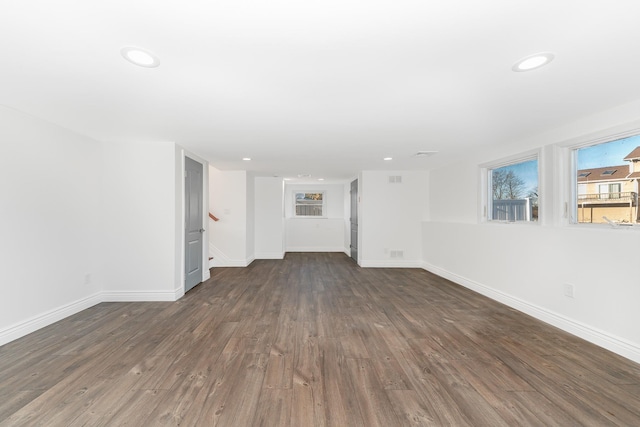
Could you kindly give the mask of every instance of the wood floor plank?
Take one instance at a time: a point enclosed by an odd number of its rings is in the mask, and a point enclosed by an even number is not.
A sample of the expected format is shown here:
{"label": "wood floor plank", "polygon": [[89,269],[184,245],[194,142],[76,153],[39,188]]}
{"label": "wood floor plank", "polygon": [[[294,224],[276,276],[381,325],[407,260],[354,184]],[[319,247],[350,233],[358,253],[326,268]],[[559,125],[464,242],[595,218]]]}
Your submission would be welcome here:
{"label": "wood floor plank", "polygon": [[295,351],[291,416],[291,426],[327,426],[326,413],[326,402],[324,378],[322,373],[324,366],[324,356],[320,349],[318,334],[314,323],[308,322],[296,322],[295,341]]}
{"label": "wood floor plank", "polygon": [[292,399],[293,389],[271,389],[263,390],[260,394],[260,399],[256,411],[255,417],[251,425],[258,427],[279,427],[300,426],[305,424],[291,424],[291,417]]}
{"label": "wood floor plank", "polygon": [[226,411],[233,411],[236,403],[228,400],[232,390],[237,386],[237,380],[242,373],[244,356],[244,340],[232,336],[213,366],[209,376],[208,387],[201,388],[194,400],[203,403],[185,414],[181,422],[181,426],[217,426],[221,415]]}
{"label": "wood floor plank", "polygon": [[266,365],[268,361],[268,355],[259,353],[246,353],[243,359],[238,377],[227,398],[229,402],[234,402],[220,416],[217,424],[224,426],[249,426],[253,425],[256,414],[263,381],[266,370]]}
{"label": "wood floor plank", "polygon": [[322,366],[322,375],[324,388],[325,406],[325,417],[329,426],[358,426],[367,427],[362,416],[358,402],[355,397],[355,393],[353,385],[348,376],[348,371],[346,365],[346,360],[342,352],[342,347],[337,339],[320,337],[318,341],[321,349],[323,349]]}
{"label": "wood floor plank", "polygon": [[391,403],[398,417],[395,424],[405,426],[440,426],[442,425],[434,414],[430,412],[434,409],[427,406],[415,390],[399,390],[394,389],[386,391],[389,397]]}
{"label": "wood floor plank", "polygon": [[602,349],[421,269],[363,269],[341,253],[288,253],[283,260],[256,260],[247,268],[214,268],[209,279],[175,302],[103,303],[0,347],[0,426],[78,426],[145,425],[154,426],[315,426],[531,426],[640,426],[640,365]]}
{"label": "wood floor plank", "polygon": [[117,410],[112,414],[108,414],[97,421],[96,426],[129,426],[134,427],[147,425],[149,413],[159,405],[163,398],[168,392],[167,390],[129,390],[123,397],[117,407]]}
{"label": "wood floor plank", "polygon": [[376,426],[385,427],[395,424],[399,418],[395,411],[393,406],[375,371],[373,365],[369,359],[346,359],[346,370],[352,383],[356,399],[366,426]]}

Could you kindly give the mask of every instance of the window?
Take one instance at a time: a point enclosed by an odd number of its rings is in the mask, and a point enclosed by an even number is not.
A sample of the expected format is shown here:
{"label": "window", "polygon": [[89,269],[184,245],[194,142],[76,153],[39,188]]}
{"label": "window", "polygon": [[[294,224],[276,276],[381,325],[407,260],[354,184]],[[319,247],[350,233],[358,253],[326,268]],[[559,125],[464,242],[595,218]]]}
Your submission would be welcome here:
{"label": "window", "polygon": [[324,192],[315,192],[311,193],[303,192],[295,192],[294,197],[295,202],[294,211],[296,217],[324,217],[324,208],[325,196]]}
{"label": "window", "polygon": [[610,184],[599,184],[599,195],[601,199],[620,199],[621,183],[612,183]]}
{"label": "window", "polygon": [[640,222],[640,214],[638,210],[638,198],[640,175],[640,134],[580,148],[574,150],[576,169],[573,176],[574,180],[575,195],[573,221],[579,223],[599,223],[632,224]]}
{"label": "window", "polygon": [[492,221],[525,222],[538,221],[538,160],[537,158],[488,169],[488,207],[487,218]]}

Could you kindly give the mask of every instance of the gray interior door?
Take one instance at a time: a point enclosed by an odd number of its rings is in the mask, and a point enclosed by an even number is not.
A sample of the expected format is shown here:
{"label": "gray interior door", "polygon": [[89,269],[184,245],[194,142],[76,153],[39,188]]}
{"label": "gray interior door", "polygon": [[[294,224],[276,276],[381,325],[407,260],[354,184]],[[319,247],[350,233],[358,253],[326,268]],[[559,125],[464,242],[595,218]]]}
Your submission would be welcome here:
{"label": "gray interior door", "polygon": [[350,217],[351,233],[351,242],[350,247],[351,257],[358,263],[358,216],[357,212],[358,200],[358,181],[354,180],[351,184],[350,196],[351,202],[351,212]]}
{"label": "gray interior door", "polygon": [[203,274],[203,234],[205,230],[202,228],[203,224],[203,165],[187,157],[185,157],[185,216],[186,220],[185,229],[185,293],[202,281]]}

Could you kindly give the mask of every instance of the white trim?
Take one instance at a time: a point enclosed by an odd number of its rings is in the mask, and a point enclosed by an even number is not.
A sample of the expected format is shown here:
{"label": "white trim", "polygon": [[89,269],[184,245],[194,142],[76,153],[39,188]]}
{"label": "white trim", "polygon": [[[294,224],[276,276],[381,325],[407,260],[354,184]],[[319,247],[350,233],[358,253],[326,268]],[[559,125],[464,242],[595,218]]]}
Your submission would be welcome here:
{"label": "white trim", "polygon": [[[636,136],[640,136],[640,125],[637,120],[632,123],[616,126],[559,142],[557,145],[561,151],[564,163],[568,165],[568,171],[563,171],[559,178],[560,187],[565,192],[563,196],[562,205],[566,206],[567,213],[566,218],[562,225],[568,226],[579,225],[583,225],[589,227],[596,227],[600,224],[582,223],[578,222],[577,175],[578,168],[577,161],[577,154],[578,150],[616,141]],[[619,166],[617,165],[604,165],[607,166]],[[622,181],[626,181],[623,177]],[[594,183],[598,181],[591,181]]]}
{"label": "white trim", "polygon": [[[202,164],[203,171],[202,178],[203,182],[202,189],[202,220],[203,222],[201,226],[205,231],[202,236],[203,241],[202,254],[202,273],[201,282],[207,281],[210,277],[210,263],[208,259],[207,242],[209,242],[209,187],[209,180],[208,176],[209,170],[209,165],[208,161],[193,153],[183,148],[180,149],[182,157],[180,162],[181,166],[179,173],[181,185],[180,193],[182,205],[180,223],[181,237],[180,282],[182,286],[182,295],[184,295],[184,289],[186,284],[185,269],[185,219],[186,209],[185,205],[186,197],[184,189],[185,185],[186,158],[188,157],[194,161]],[[204,267],[209,265],[209,269]]]}
{"label": "white trim", "polygon": [[544,173],[543,148],[539,148],[493,161],[484,163],[479,165],[479,170],[480,176],[478,181],[479,185],[478,194],[478,223],[503,223],[507,221],[492,220],[493,199],[492,194],[491,171],[505,167],[527,162],[533,160],[537,161],[538,182],[538,221],[517,221],[518,223],[523,222],[535,225],[541,225],[544,218],[541,218],[540,211],[541,213],[544,204],[543,199],[540,195],[544,195],[542,191],[544,184]]}
{"label": "white trim", "polygon": [[251,264],[254,260],[254,258],[248,259],[241,259],[222,261],[214,259],[210,261],[212,268],[221,267],[246,267]]}
{"label": "white trim", "polygon": [[321,246],[297,246],[293,247],[286,247],[286,252],[343,252],[345,247],[339,246],[327,246],[329,247]]}
{"label": "white trim", "polygon": [[209,260],[209,268],[222,267],[246,267],[252,263],[255,259],[255,257],[251,257],[246,259],[232,259],[228,257],[211,242],[209,242],[209,256],[213,256],[213,260]]}
{"label": "white trim", "polygon": [[0,331],[0,345],[3,345],[54,323],[68,317],[87,309],[104,301],[100,292],[90,296],[59,307],[28,319],[8,327]]}
{"label": "white trim", "polygon": [[171,301],[176,301],[176,295],[179,295],[181,291],[184,295],[184,288],[180,288],[173,291],[110,291],[102,293],[102,302],[138,302]]}
{"label": "white trim", "polygon": [[364,268],[423,268],[423,264],[421,261],[411,260],[361,260],[359,265]]}
{"label": "white trim", "polygon": [[256,259],[283,259],[285,254],[285,252],[272,252],[270,253],[256,253],[255,258]]}
{"label": "white trim", "polygon": [[640,364],[640,346],[622,338],[610,334],[585,324],[504,293],[483,284],[471,280],[425,262],[422,268],[430,272],[478,293],[561,329],[583,339],[629,359]]}

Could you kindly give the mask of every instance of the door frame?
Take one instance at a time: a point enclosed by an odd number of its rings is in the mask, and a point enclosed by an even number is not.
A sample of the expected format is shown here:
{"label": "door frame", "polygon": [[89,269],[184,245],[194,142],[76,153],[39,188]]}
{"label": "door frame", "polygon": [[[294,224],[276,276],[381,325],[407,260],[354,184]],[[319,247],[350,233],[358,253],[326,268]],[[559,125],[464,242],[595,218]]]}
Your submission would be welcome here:
{"label": "door frame", "polygon": [[186,234],[185,230],[186,212],[185,177],[186,172],[185,159],[187,157],[203,165],[202,206],[202,227],[205,231],[203,234],[202,267],[202,283],[210,278],[209,263],[209,219],[208,215],[209,207],[209,178],[208,170],[209,166],[208,161],[198,156],[193,153],[181,148],[179,156],[176,156],[179,163],[176,168],[179,172],[176,177],[176,187],[180,195],[180,202],[176,204],[176,216],[180,219],[177,223],[176,238],[177,257],[180,261],[180,267],[177,272],[176,282],[180,284],[178,291],[180,294],[176,295],[177,299],[185,295],[186,275],[185,255],[186,253],[185,246]]}

